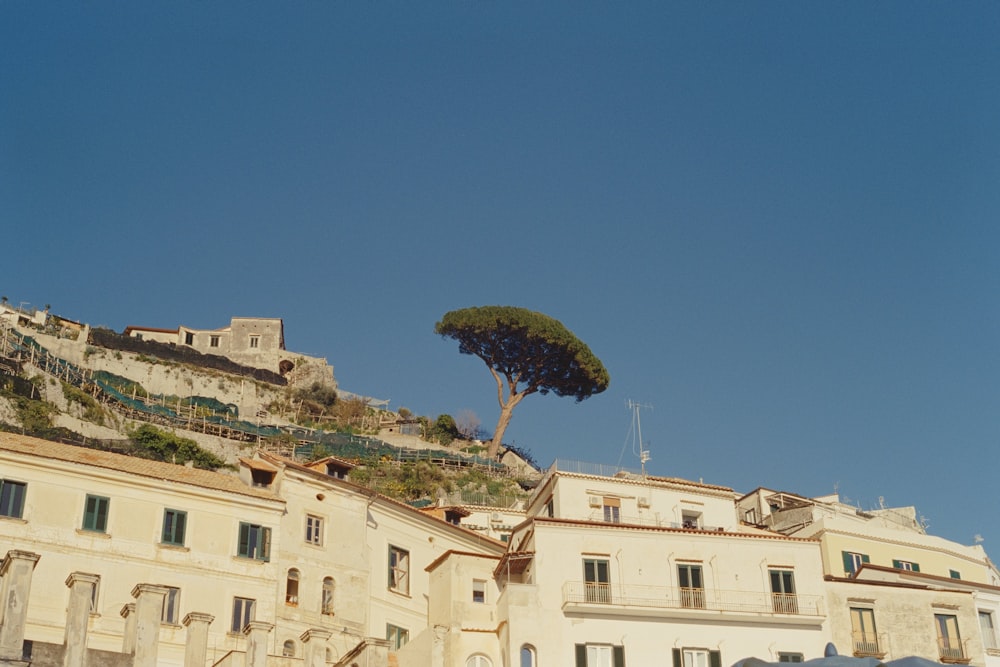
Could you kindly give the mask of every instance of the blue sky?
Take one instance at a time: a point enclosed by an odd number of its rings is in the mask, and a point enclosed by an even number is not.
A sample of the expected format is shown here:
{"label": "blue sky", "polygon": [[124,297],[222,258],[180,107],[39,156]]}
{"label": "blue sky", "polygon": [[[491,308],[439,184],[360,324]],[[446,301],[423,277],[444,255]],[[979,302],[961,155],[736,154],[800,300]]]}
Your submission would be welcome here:
{"label": "blue sky", "polygon": [[434,323],[448,310],[475,305],[517,305],[555,316],[589,344],[610,370],[611,388],[586,402],[534,395],[518,408],[506,437],[547,465],[554,457],[637,466],[627,442],[629,398],[653,406],[641,414],[653,472],[751,490],[760,485],[813,496],[838,491],[861,508],[914,504],[936,534],[968,544],[980,533],[995,557],[1000,551],[997,493],[1000,426],[1000,226],[1000,6],[988,2],[439,3],[18,3],[0,3],[0,219],[4,233],[0,292],[98,326],[224,327],[232,316],[282,316],[289,349],[328,357],[342,387],[429,415],[473,410],[490,430],[499,412],[485,365],[433,334]]}

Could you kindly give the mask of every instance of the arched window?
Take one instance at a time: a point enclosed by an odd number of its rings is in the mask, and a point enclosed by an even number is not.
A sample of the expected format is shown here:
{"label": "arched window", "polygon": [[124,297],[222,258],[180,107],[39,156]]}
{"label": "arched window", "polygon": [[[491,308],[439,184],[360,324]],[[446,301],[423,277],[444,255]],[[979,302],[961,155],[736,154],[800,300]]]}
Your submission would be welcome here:
{"label": "arched window", "polygon": [[520,667],[536,667],[535,651],[534,647],[528,644],[524,644],[520,650]]}
{"label": "arched window", "polygon": [[282,654],[283,657],[295,657],[296,648],[294,640],[287,640],[283,643]]}
{"label": "arched window", "polygon": [[485,656],[481,654],[477,654],[469,657],[466,663],[466,667],[492,667],[491,661]]}
{"label": "arched window", "polygon": [[294,606],[298,604],[300,574],[298,570],[293,568],[288,571],[286,583],[286,604]]}
{"label": "arched window", "polygon": [[335,583],[333,577],[325,577],[323,581],[322,590],[322,594],[321,613],[327,615],[334,615],[334,601]]}

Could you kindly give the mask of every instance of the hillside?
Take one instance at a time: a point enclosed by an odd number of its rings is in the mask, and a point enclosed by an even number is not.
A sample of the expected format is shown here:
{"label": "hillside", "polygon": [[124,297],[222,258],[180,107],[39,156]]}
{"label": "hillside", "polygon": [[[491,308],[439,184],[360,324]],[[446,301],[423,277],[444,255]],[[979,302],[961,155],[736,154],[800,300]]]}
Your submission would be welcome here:
{"label": "hillside", "polygon": [[[43,312],[22,313],[4,304],[0,308],[0,428],[79,445],[209,468],[224,468],[260,448],[305,462],[332,455],[357,465],[351,479],[405,501],[424,500],[507,506],[516,502],[539,472],[512,451],[499,462],[483,459],[481,443],[460,438],[453,419],[445,414],[435,420],[391,411],[386,404],[339,390],[327,361],[286,351],[281,344],[270,355],[206,354],[189,345],[96,329]],[[206,333],[212,347],[221,347],[219,329]],[[155,329],[164,338],[193,334]]]}

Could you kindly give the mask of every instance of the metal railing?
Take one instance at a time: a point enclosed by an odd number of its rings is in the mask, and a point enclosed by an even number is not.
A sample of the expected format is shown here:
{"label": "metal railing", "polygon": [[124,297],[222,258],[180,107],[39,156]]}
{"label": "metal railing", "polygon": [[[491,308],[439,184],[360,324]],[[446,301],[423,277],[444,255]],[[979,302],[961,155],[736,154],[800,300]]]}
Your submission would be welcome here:
{"label": "metal railing", "polygon": [[576,581],[568,581],[563,584],[563,605],[596,604],[618,607],[657,609],[701,609],[718,612],[815,616],[824,615],[821,595],[806,595],[775,594],[764,592],[685,588],[661,586],[623,585]]}
{"label": "metal railing", "polygon": [[965,661],[967,657],[959,639],[948,637],[938,637],[938,650],[941,661]]}
{"label": "metal railing", "polygon": [[886,654],[880,647],[880,643],[876,634],[871,632],[855,631],[852,634],[853,649],[855,657],[880,657]]}

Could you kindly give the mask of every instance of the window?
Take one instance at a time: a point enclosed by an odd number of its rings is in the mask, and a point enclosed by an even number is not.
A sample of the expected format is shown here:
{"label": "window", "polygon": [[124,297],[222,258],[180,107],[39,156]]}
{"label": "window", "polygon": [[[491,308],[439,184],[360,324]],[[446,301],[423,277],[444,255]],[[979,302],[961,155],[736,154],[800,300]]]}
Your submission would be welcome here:
{"label": "window", "polygon": [[864,564],[870,562],[869,555],[853,552],[843,551],[842,554],[843,563],[845,574],[852,575]]}
{"label": "window", "polygon": [[333,577],[325,577],[322,586],[321,613],[325,615],[334,615],[334,603],[335,583]]}
{"label": "window", "polygon": [[682,528],[694,528],[698,529],[702,528],[702,516],[701,512],[682,510]]}
{"label": "window", "polygon": [[254,349],[258,348],[260,339],[259,335],[249,335],[249,348]]}
{"label": "window", "polygon": [[744,522],[751,524],[756,524],[756,509],[752,508],[744,511]]}
{"label": "window", "polygon": [[166,624],[178,625],[180,617],[179,612],[179,601],[180,589],[175,587],[167,587],[167,592],[164,597],[161,615],[161,621]]}
{"label": "window", "polygon": [[214,348],[218,348],[219,346],[220,341],[220,337],[216,335],[212,335],[211,337],[210,335],[210,347]]}
{"label": "window", "polygon": [[798,614],[797,598],[795,593],[793,570],[783,570],[773,569],[769,571],[771,585],[773,609],[775,613]]}
{"label": "window", "polygon": [[271,529],[259,525],[240,522],[239,528],[238,556],[263,561],[269,561]]}
{"label": "window", "polygon": [[298,570],[293,568],[288,571],[286,581],[286,590],[285,601],[287,605],[297,606],[298,602],[298,598],[300,574]]}
{"label": "window", "polygon": [[471,656],[466,663],[466,667],[492,667],[492,663],[486,656],[479,654]]}
{"label": "window", "polygon": [[605,522],[616,523],[620,523],[620,498],[603,497],[603,513]]}
{"label": "window", "polygon": [[170,509],[165,509],[164,514],[161,541],[164,544],[183,546],[185,539],[186,517],[186,512]]}
{"label": "window", "polygon": [[984,648],[989,649],[998,649],[997,637],[992,612],[986,611],[979,611],[978,614]]}
{"label": "window", "polygon": [[625,667],[624,646],[618,646],[595,644],[576,644],[575,649],[575,667]]}
{"label": "window", "polygon": [[850,608],[853,649],[855,657],[883,657],[884,653],[880,650],[876,630],[874,614],[874,610],[869,608]]}
{"label": "window", "polygon": [[554,499],[550,497],[545,506],[544,516],[551,518],[555,518],[554,507]]}
{"label": "window", "polygon": [[674,667],[721,667],[721,652],[717,650],[710,650],[697,648],[672,649]]}
{"label": "window", "polygon": [[609,569],[609,561],[602,559],[584,559],[585,601],[606,604],[611,603]]}
{"label": "window", "polygon": [[86,495],[85,508],[82,529],[97,532],[106,532],[109,504],[109,498],[97,496]]}
{"label": "window", "polygon": [[702,569],[700,565],[690,564],[678,564],[678,579],[680,590],[680,594],[681,606],[689,608],[705,608],[704,589],[702,575]]}
{"label": "window", "polygon": [[964,660],[965,656],[963,650],[957,622],[957,616],[953,615],[936,614],[935,617],[939,655],[942,660]]}
{"label": "window", "polygon": [[98,576],[96,580],[91,587],[90,612],[92,614],[98,614],[99,612],[98,600],[99,600],[100,577]]}
{"label": "window", "polygon": [[185,332],[185,344],[188,345],[193,345],[194,338],[194,334],[191,332]]}
{"label": "window", "polygon": [[255,600],[246,598],[234,597],[233,604],[233,611],[230,632],[235,633],[240,633],[247,624],[254,619],[255,611]]}
{"label": "window", "polygon": [[520,667],[535,667],[536,663],[536,653],[534,647],[530,645],[523,645],[520,650]]}
{"label": "window", "polygon": [[388,557],[388,586],[390,590],[407,595],[409,594],[409,552],[394,546],[390,545]]}
{"label": "window", "polygon": [[898,560],[893,559],[893,568],[908,571],[919,572],[920,570],[918,563],[913,562]]}
{"label": "window", "polygon": [[782,652],[778,652],[778,662],[791,663],[799,663],[803,662],[804,657],[802,653]]}
{"label": "window", "polygon": [[295,657],[296,649],[295,642],[292,640],[286,640],[283,644],[282,653],[282,657]]}
{"label": "window", "polygon": [[949,570],[949,577],[953,579],[961,579],[961,575],[959,571],[955,570]]}
{"label": "window", "polygon": [[306,524],[305,539],[306,543],[318,546],[322,546],[322,527],[323,521],[321,517],[310,515],[306,515]]}
{"label": "window", "polygon": [[387,624],[386,638],[390,643],[390,650],[397,651],[408,642],[408,630],[391,624]]}
{"label": "window", "polygon": [[472,601],[475,603],[486,603],[486,580],[473,580],[472,585]]}
{"label": "window", "polygon": [[26,484],[9,480],[0,480],[0,516],[22,519],[23,514],[24,500],[26,488]]}

